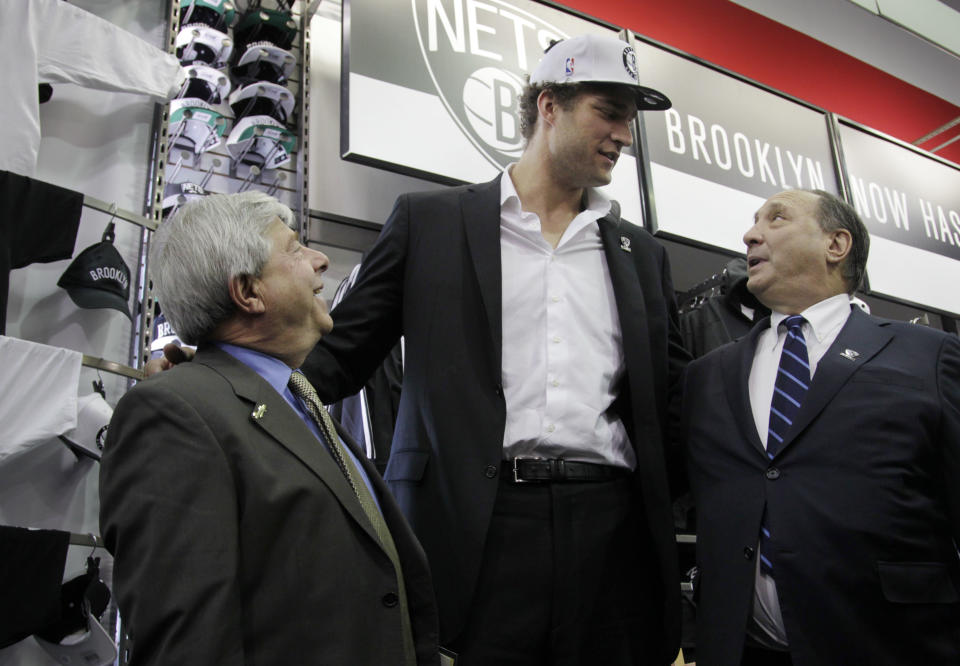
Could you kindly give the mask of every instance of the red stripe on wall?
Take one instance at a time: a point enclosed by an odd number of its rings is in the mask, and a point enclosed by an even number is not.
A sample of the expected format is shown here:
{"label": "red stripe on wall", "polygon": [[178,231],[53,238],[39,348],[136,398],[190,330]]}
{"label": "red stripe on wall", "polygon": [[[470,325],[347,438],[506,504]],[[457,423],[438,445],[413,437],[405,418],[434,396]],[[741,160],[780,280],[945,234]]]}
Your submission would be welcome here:
{"label": "red stripe on wall", "polygon": [[[565,6],[625,28],[663,43],[907,142],[911,143],[960,116],[960,107],[806,35],[726,0],[563,0]],[[960,140],[935,154],[960,164]],[[925,149],[937,147],[953,135],[949,135],[922,144]]]}

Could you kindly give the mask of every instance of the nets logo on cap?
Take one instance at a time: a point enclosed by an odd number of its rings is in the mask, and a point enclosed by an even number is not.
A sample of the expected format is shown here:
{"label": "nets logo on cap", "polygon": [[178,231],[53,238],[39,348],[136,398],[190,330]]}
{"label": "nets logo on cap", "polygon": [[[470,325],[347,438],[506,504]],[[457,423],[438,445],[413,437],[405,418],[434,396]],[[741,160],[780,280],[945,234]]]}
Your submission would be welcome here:
{"label": "nets logo on cap", "polygon": [[638,81],[638,74],[636,54],[632,47],[628,46],[623,51],[623,55],[622,53],[624,67],[628,74],[634,81]]}
{"label": "nets logo on cap", "polygon": [[458,0],[411,0],[417,39],[429,77],[444,107],[461,131],[491,165],[500,169],[519,158],[523,148],[523,141],[517,116],[518,100],[525,84],[523,75],[532,70],[551,41],[567,38],[564,32],[533,14],[502,0],[491,0],[501,13],[500,20],[483,26],[482,39],[476,37],[477,33],[464,23],[465,14]]}

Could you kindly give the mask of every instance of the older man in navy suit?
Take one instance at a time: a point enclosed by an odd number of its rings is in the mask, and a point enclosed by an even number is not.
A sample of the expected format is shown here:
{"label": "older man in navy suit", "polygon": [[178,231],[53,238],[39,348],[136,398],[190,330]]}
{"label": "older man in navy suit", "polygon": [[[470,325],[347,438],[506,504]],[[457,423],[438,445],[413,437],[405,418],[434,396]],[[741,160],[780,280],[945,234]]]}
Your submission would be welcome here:
{"label": "older man in navy suit", "polygon": [[874,318],[851,306],[848,299],[863,279],[869,243],[867,231],[852,207],[827,192],[792,190],[772,196],[759,210],[746,236],[750,291],[773,312],[747,336],[692,363],[685,372],[683,416],[690,480],[699,511],[698,562],[700,566],[697,662],[709,666],[794,664],[798,666],[960,664],[960,558],[960,340],[941,331]]}

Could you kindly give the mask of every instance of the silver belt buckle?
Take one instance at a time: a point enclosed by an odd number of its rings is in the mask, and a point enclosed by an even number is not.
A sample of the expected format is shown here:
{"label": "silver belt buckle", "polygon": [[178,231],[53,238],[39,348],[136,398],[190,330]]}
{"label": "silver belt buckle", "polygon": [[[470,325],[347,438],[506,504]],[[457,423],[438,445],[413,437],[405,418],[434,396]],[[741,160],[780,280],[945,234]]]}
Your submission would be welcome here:
{"label": "silver belt buckle", "polygon": [[518,462],[524,460],[540,460],[541,458],[537,456],[517,456],[512,459],[512,470],[514,483],[535,483],[538,481],[519,478],[519,471]]}

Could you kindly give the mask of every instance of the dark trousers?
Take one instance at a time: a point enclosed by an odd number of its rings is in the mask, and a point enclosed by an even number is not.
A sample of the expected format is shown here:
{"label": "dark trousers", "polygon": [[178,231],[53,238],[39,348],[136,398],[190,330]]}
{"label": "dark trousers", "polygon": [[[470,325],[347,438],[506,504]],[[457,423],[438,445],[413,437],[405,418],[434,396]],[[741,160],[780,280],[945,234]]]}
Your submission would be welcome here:
{"label": "dark trousers", "polygon": [[651,636],[662,635],[661,592],[651,581],[652,550],[647,543],[645,523],[638,519],[638,503],[630,478],[599,482],[523,484],[501,481],[485,548],[477,590],[464,632],[450,646],[458,653],[457,666],[581,666],[597,664],[613,666],[656,663],[650,656]]}
{"label": "dark trousers", "polygon": [[741,666],[792,666],[792,661],[789,652],[775,651],[749,645],[744,645],[744,651]]}

